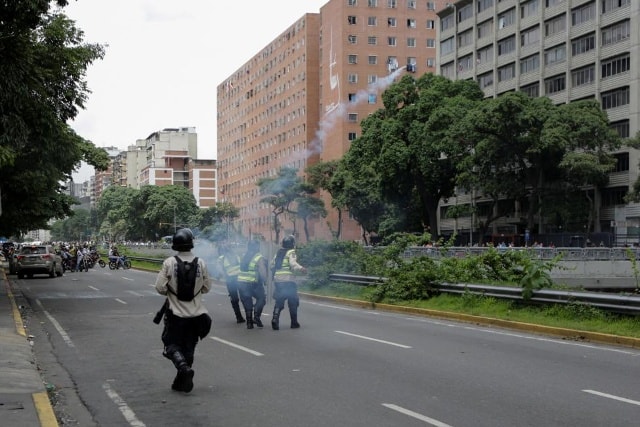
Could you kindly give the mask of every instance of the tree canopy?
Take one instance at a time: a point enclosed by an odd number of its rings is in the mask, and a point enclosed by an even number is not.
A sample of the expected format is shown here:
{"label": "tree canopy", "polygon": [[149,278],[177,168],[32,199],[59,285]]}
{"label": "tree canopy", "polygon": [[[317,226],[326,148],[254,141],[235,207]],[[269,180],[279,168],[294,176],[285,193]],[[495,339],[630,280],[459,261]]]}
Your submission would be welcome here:
{"label": "tree canopy", "polygon": [[86,69],[90,64],[104,56],[104,46],[83,42],[84,33],[58,9],[51,10],[54,6],[62,7],[67,5],[67,1],[30,0],[26,1],[7,1],[0,3],[0,117],[0,182],[2,214],[0,225],[0,235],[18,235],[37,228],[46,228],[50,219],[73,215],[71,208],[76,201],[64,193],[63,183],[70,179],[83,160],[100,171],[108,167],[107,153],[76,133],[68,124],[84,106],[89,93],[85,78]]}

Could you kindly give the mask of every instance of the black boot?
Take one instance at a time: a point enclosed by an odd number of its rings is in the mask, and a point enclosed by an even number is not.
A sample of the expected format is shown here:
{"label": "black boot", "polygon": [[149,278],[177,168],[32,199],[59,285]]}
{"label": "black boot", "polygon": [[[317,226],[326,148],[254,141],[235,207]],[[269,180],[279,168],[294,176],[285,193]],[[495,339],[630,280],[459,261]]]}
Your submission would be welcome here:
{"label": "black boot", "polygon": [[172,385],[172,389],[177,391],[190,392],[193,388],[193,381],[194,372],[189,365],[186,359],[180,351],[176,350],[169,354],[171,360],[178,371]]}
{"label": "black boot", "polygon": [[254,327],[253,316],[251,311],[246,311],[246,319],[247,329],[253,329]]}
{"label": "black boot", "polygon": [[255,324],[258,328],[263,328],[263,324],[261,321],[261,312],[255,311],[254,314],[254,318],[253,320]]}
{"label": "black boot", "polygon": [[291,320],[291,328],[295,329],[296,328],[300,328],[300,324],[298,323],[297,314],[297,307],[291,308],[293,307],[289,307],[290,314]]}
{"label": "black boot", "polygon": [[238,301],[236,301],[231,303],[235,314],[237,323],[243,323],[246,321],[245,320],[242,315],[241,312]]}
{"label": "black boot", "polygon": [[272,329],[275,330],[279,330],[279,318],[281,310],[280,308],[276,307],[274,307],[273,316],[271,321]]}

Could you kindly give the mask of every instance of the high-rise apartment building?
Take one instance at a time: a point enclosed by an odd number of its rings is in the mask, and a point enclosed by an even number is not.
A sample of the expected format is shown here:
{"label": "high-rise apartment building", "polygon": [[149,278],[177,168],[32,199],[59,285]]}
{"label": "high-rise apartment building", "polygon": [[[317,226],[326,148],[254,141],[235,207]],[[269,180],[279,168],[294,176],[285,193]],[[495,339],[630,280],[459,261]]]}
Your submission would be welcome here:
{"label": "high-rise apartment building", "polygon": [[[268,204],[261,203],[257,182],[260,178],[275,177],[282,166],[297,168],[302,176],[306,167],[317,162],[340,159],[350,146],[350,142],[360,134],[360,121],[375,110],[382,108],[380,94],[395,78],[406,72],[420,74],[436,71],[436,11],[444,7],[446,1],[406,0],[331,0],[322,7],[319,13],[306,14],[258,52],[217,87],[217,120],[218,174],[221,188],[220,197],[240,209],[240,218],[236,223],[243,234],[259,233],[268,239],[273,237],[273,215]],[[323,196],[329,217],[313,221],[310,225],[310,237],[329,239],[338,229],[338,215],[331,207],[328,194]],[[362,232],[346,212],[342,218],[341,239],[359,240]],[[284,233],[296,232],[292,218],[282,218]]]}
{"label": "high-rise apartment building", "polygon": [[[608,115],[612,127],[623,137],[634,136],[640,129],[639,81],[640,76],[640,1],[630,0],[461,0],[452,2],[439,12],[438,57],[439,74],[452,79],[475,79],[488,97],[496,97],[507,92],[516,90],[523,91],[533,97],[544,96],[559,104],[590,98],[597,99]],[[640,158],[637,150],[625,148],[614,154],[617,160],[616,170],[610,175],[610,182],[600,195],[600,219],[596,227],[603,231],[612,231],[619,235],[637,234],[640,229],[640,204],[626,204],[623,198],[638,177],[638,165]],[[440,217],[440,231],[453,230],[455,220]],[[470,203],[470,194],[448,200],[449,205]],[[459,218],[457,226],[474,228],[470,218]],[[509,226],[507,218],[501,226]]]}

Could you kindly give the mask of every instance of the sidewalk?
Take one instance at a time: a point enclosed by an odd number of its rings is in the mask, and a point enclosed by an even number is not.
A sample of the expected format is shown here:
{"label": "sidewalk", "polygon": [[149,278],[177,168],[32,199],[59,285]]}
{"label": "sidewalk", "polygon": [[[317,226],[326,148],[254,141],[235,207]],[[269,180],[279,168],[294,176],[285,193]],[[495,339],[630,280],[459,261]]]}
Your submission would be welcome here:
{"label": "sidewalk", "polygon": [[0,424],[15,427],[57,427],[58,423],[48,397],[45,387],[37,369],[33,353],[20,314],[16,299],[21,297],[19,289],[13,287],[4,270],[0,269]]}

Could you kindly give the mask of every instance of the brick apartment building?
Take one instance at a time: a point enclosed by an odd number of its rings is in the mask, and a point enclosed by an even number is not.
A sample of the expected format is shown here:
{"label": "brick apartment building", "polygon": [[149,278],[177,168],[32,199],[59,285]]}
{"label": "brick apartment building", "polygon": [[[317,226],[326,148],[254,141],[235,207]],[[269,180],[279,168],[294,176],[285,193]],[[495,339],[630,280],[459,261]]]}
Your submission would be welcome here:
{"label": "brick apartment building", "polygon": [[[360,121],[369,114],[382,107],[380,94],[394,79],[407,72],[419,74],[436,71],[437,11],[445,7],[446,1],[406,0],[330,0],[316,13],[305,14],[241,66],[217,87],[217,164],[221,199],[231,203],[241,211],[236,225],[244,235],[259,233],[269,240],[275,238],[272,231],[273,217],[269,205],[261,203],[257,183],[260,178],[275,177],[282,166],[295,167],[303,177],[305,167],[320,161],[340,159],[360,132]],[[330,216],[311,222],[310,231],[311,239],[329,239],[338,228],[338,215],[331,207],[328,195],[322,195]],[[343,216],[341,240],[360,240],[362,232],[346,212]],[[282,226],[285,233],[294,232],[294,222],[284,217]]]}

